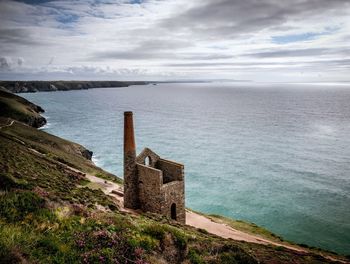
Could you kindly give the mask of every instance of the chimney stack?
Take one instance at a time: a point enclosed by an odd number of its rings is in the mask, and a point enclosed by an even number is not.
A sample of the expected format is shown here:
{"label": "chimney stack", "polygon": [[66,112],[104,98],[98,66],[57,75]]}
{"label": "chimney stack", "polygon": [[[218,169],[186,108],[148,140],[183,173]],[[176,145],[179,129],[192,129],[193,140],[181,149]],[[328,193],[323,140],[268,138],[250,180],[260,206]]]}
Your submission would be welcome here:
{"label": "chimney stack", "polygon": [[129,111],[124,113],[124,207],[134,209],[138,209],[138,181],[136,171],[136,149],[134,132],[133,119],[133,113]]}

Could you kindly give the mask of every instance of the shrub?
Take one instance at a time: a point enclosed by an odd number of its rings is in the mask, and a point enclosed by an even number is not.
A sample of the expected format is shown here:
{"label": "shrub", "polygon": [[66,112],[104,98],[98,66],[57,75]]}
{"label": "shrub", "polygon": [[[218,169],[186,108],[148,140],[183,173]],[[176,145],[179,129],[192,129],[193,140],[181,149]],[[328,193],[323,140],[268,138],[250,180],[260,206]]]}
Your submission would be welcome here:
{"label": "shrub", "polygon": [[188,253],[188,259],[189,259],[191,263],[196,264],[203,264],[205,263],[202,258],[194,249],[190,249]]}
{"label": "shrub", "polygon": [[50,236],[46,236],[42,238],[42,239],[38,241],[37,246],[38,247],[42,248],[43,251],[45,255],[53,255],[57,253],[60,249],[60,244],[56,237]]}
{"label": "shrub", "polygon": [[24,192],[16,192],[6,193],[0,196],[0,216],[11,222],[20,221],[24,219],[27,215],[31,213],[35,213],[42,209],[44,205],[44,199],[40,198],[36,193],[26,191]]}
{"label": "shrub", "polygon": [[0,263],[22,263],[23,258],[24,254],[25,248],[31,248],[32,245],[35,245],[38,238],[37,234],[25,228],[20,227],[14,224],[6,224],[0,221]]}
{"label": "shrub", "polygon": [[147,251],[151,251],[156,248],[159,244],[157,240],[147,235],[138,234],[129,239],[129,243],[134,249],[141,248]]}
{"label": "shrub", "polygon": [[19,188],[24,189],[28,187],[29,187],[26,181],[17,179],[14,177],[10,175],[6,174],[0,174],[0,190],[9,190],[12,188]]}
{"label": "shrub", "polygon": [[165,234],[164,227],[162,225],[154,224],[153,225],[149,225],[144,228],[143,231],[146,234],[150,235],[150,236],[155,238],[159,240],[161,240],[163,239]]}
{"label": "shrub", "polygon": [[141,244],[149,246],[144,239],[136,240],[132,240],[130,236],[127,232],[110,232],[102,227],[100,228],[96,227],[89,231],[77,232],[75,235],[75,246],[80,253],[81,263],[88,263],[143,263],[144,249],[137,246],[137,244]]}
{"label": "shrub", "polygon": [[187,236],[184,232],[174,228],[172,228],[171,227],[170,232],[173,236],[175,239],[176,245],[181,249],[185,249],[187,245],[188,241],[188,237]]}
{"label": "shrub", "polygon": [[187,245],[188,241],[188,238],[186,234],[178,229],[167,225],[153,224],[154,225],[149,225],[144,228],[143,232],[159,240],[163,239],[165,235],[165,233],[171,233],[173,237],[177,246],[181,249],[185,249]]}
{"label": "shrub", "polygon": [[234,245],[230,244],[225,244],[221,250],[220,259],[220,263],[225,264],[243,263],[248,264],[256,264],[258,263],[255,259],[240,248]]}

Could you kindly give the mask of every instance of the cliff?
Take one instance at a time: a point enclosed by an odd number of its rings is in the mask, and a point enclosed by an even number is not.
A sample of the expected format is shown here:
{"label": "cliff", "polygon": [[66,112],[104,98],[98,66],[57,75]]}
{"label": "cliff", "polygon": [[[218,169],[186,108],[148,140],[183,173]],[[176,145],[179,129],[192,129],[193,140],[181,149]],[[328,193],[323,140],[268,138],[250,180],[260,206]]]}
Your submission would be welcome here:
{"label": "cliff", "polygon": [[58,91],[77,90],[95,88],[123,87],[127,87],[131,85],[142,85],[147,84],[147,82],[137,81],[132,82],[130,81],[120,82],[122,81],[0,81],[0,86],[1,86],[14,93],[36,92],[43,91]]}
{"label": "cliff", "polygon": [[38,128],[46,124],[46,119],[39,114],[45,112],[41,107],[34,104],[23,98],[13,94],[0,87],[0,110],[1,116],[11,118],[27,124],[33,127]]}
{"label": "cliff", "polygon": [[[346,263],[347,259],[327,252],[303,249],[299,251],[282,246],[267,244],[251,243],[222,238],[205,230],[178,223],[157,215],[124,209],[121,202],[122,198],[121,179],[97,167],[82,153],[85,148],[80,145],[55,136],[22,123],[15,115],[0,116],[0,263],[213,263],[341,263]],[[211,221],[225,221],[225,225],[232,225],[237,222],[216,216],[211,216]],[[255,226],[239,224],[247,231],[263,232]],[[18,100],[14,101],[23,105],[21,109],[28,105],[28,101]]]}

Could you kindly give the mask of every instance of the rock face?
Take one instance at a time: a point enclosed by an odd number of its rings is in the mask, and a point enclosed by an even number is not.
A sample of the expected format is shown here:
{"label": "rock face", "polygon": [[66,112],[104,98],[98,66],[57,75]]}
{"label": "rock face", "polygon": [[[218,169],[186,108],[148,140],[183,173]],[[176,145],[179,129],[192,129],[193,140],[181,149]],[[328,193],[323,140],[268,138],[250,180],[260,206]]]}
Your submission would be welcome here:
{"label": "rock face", "polygon": [[0,81],[0,86],[2,86],[6,89],[12,92],[17,93],[29,92],[48,91],[58,91],[77,90],[95,88],[122,87],[126,87],[130,85],[143,85],[148,83],[140,81],[138,82],[131,82],[109,81]]}
{"label": "rock face", "polygon": [[84,148],[85,149],[81,149],[81,152],[80,150],[82,156],[87,159],[90,160],[92,159],[93,152],[89,150]]}
{"label": "rock face", "polygon": [[39,117],[27,117],[29,118],[25,121],[24,119],[24,122],[33,127],[38,128],[39,128],[45,125],[47,122],[45,118],[41,116],[37,116]]}

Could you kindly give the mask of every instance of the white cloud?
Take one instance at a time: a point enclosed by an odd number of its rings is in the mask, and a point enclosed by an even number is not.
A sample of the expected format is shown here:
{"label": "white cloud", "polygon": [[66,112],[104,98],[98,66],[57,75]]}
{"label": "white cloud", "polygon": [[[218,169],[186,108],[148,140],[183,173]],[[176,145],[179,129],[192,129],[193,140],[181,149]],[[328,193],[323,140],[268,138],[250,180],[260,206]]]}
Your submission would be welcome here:
{"label": "white cloud", "polygon": [[[292,5],[276,0],[253,1],[223,0],[214,1],[204,0],[171,0],[167,1],[147,0],[139,4],[132,4],[128,1],[118,0],[100,1],[88,0],[66,1],[48,1],[37,5],[7,0],[1,0],[0,5],[0,78],[17,78],[106,79],[140,79],[193,78],[221,78],[286,81],[340,81],[349,80],[350,56],[348,45],[350,37],[350,2],[339,0],[296,0]],[[272,40],[277,36],[283,39],[294,37],[298,39],[281,43]]]}
{"label": "white cloud", "polygon": [[24,63],[24,59],[20,57],[18,58],[14,58],[6,56],[4,57],[0,57],[0,71],[2,71],[6,72],[16,70],[20,68],[21,68]]}

